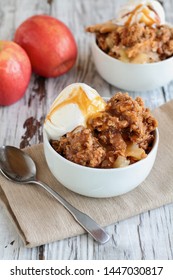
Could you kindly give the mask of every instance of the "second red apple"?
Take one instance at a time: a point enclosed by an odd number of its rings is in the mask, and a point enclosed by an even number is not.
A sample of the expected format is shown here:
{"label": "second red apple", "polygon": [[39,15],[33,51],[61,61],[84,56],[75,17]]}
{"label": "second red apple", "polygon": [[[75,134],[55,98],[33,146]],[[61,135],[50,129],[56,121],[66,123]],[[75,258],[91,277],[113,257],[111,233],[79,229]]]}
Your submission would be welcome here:
{"label": "second red apple", "polygon": [[46,77],[56,77],[61,75],[65,73],[71,69],[75,63],[77,56],[77,46],[73,35],[67,26],[62,22],[54,18],[47,15],[36,15],[29,18],[20,25],[17,29],[14,37],[14,41],[24,48],[28,55],[30,59],[33,71],[39,75]]}

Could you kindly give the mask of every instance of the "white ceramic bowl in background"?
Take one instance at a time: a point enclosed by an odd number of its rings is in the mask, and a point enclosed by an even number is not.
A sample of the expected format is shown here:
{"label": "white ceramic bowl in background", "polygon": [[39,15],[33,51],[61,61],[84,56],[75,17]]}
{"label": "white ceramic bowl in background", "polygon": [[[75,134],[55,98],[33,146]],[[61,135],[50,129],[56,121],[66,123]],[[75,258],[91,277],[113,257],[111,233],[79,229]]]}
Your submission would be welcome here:
{"label": "white ceramic bowl in background", "polygon": [[173,57],[159,62],[143,64],[138,64],[126,63],[112,57],[108,55],[101,50],[96,43],[95,39],[93,39],[91,44],[94,63],[98,72],[102,77],[104,79],[109,83],[121,89],[129,91],[143,91],[152,90],[167,84],[173,79]]}
{"label": "white ceramic bowl in background", "polygon": [[43,130],[43,140],[45,157],[50,170],[57,180],[61,183],[67,188],[79,194],[86,196],[100,198],[117,196],[129,192],[135,188],[144,181],[149,174],[153,166],[156,157],[158,146],[159,136],[157,128],[155,134],[155,139],[153,147],[151,151],[147,157],[132,165],[126,167],[120,168],[105,169],[93,168],[82,166],[74,163],[64,158],[55,151],[50,144],[48,136],[44,128]]}

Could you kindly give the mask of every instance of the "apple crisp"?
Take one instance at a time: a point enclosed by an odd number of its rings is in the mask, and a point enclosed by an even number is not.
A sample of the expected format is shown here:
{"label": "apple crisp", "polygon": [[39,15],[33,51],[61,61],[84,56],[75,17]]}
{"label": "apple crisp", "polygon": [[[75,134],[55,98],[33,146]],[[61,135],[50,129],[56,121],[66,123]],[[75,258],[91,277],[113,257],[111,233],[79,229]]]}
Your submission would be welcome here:
{"label": "apple crisp", "polygon": [[92,26],[87,27],[86,31],[96,34],[96,41],[100,49],[110,56],[125,62],[136,63],[149,63],[161,61],[167,59],[173,55],[173,28],[167,25],[157,25],[154,27],[135,23],[131,25],[125,25],[123,26],[117,25],[110,21],[103,24],[99,24]]}
{"label": "apple crisp", "polygon": [[80,126],[63,136],[58,140],[51,140],[50,143],[55,150],[58,153],[67,159],[75,163],[85,166],[99,168],[114,168],[126,166],[134,163],[146,157],[152,147],[154,139],[154,132],[157,126],[157,121],[151,114],[150,110],[144,106],[143,100],[139,97],[134,100],[126,93],[120,92],[116,94],[107,102],[105,110],[88,117],[87,123],[87,127]]}

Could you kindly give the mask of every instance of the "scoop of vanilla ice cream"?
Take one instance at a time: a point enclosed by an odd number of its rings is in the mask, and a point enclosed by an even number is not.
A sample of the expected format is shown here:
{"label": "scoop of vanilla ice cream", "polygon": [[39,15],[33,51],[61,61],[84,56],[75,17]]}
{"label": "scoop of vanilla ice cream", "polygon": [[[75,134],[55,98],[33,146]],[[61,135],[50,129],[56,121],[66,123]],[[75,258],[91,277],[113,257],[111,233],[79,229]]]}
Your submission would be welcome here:
{"label": "scoop of vanilla ice cream", "polygon": [[75,83],[66,87],[58,96],[53,103],[51,107],[50,111],[47,115],[45,120],[44,127],[48,134],[50,138],[54,140],[57,139],[76,128],[77,126],[81,125],[86,127],[86,122],[89,116],[105,109],[105,102],[97,92],[97,91],[87,85],[83,83]]}
{"label": "scoop of vanilla ice cream", "polygon": [[140,0],[142,1],[136,0],[131,0],[121,7],[120,11],[118,12],[117,19],[113,20],[113,22],[119,25],[131,25],[135,23],[144,23],[142,24],[153,26],[157,24],[162,25],[160,24],[165,24],[165,14],[164,10],[162,6],[158,1],[152,0]]}

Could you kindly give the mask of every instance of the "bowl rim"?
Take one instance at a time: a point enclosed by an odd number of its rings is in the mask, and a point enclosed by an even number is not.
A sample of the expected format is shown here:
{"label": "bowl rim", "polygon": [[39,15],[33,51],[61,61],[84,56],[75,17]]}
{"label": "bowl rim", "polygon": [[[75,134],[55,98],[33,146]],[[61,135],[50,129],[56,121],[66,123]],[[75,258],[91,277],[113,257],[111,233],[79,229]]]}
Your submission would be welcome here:
{"label": "bowl rim", "polygon": [[85,171],[86,170],[90,170],[93,172],[109,173],[116,172],[118,173],[119,172],[131,169],[138,165],[138,166],[142,164],[146,161],[147,161],[149,157],[153,154],[156,149],[157,152],[157,149],[159,141],[159,131],[157,127],[154,132],[155,133],[155,137],[152,149],[151,150],[146,157],[133,164],[124,167],[118,168],[99,168],[84,166],[81,165],[73,162],[65,158],[56,152],[51,145],[49,141],[49,138],[44,126],[43,127],[43,140],[44,144],[48,146],[48,148],[54,153],[52,154],[58,157],[58,158],[64,162],[64,163]]}
{"label": "bowl rim", "polygon": [[96,42],[96,38],[95,36],[92,40],[92,43],[96,50],[104,57],[112,62],[114,61],[115,62],[123,64],[127,66],[127,65],[131,65],[131,67],[140,67],[138,68],[143,67],[143,68],[146,67],[154,67],[156,65],[160,65],[160,64],[162,65],[166,63],[168,63],[168,62],[173,60],[173,55],[170,57],[164,60],[159,61],[150,63],[143,63],[145,64],[138,63],[134,63],[126,62],[122,61],[110,56],[111,55],[106,54],[103,50],[99,48],[98,44]]}

